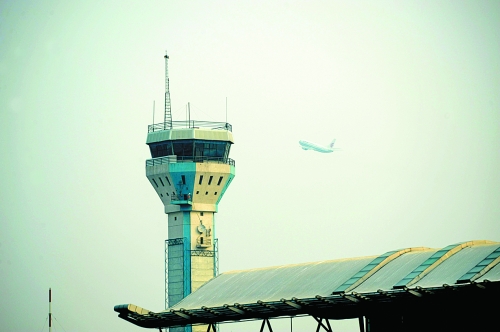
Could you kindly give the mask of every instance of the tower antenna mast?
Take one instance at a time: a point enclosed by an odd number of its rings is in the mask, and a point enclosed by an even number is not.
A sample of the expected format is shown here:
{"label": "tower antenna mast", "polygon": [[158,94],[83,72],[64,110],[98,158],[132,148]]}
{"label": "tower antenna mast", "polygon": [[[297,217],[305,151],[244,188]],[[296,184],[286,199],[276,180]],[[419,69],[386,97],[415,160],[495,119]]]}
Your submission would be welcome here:
{"label": "tower antenna mast", "polygon": [[52,318],[51,301],[52,303],[51,298],[51,288],[49,288],[49,318],[48,316],[49,324],[49,332],[53,331],[52,330]]}
{"label": "tower antenna mast", "polygon": [[169,86],[168,64],[168,61],[169,57],[166,52],[164,57],[165,61],[165,102],[164,123],[164,130],[168,130],[172,129],[172,121],[171,108],[171,104]]}

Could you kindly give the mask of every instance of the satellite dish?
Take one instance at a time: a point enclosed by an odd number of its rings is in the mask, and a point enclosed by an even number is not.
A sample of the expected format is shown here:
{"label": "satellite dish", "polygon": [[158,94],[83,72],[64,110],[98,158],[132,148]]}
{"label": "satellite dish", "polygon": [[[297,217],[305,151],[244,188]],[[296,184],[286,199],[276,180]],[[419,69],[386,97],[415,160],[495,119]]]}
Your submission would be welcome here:
{"label": "satellite dish", "polygon": [[197,226],[197,229],[199,233],[205,233],[206,231],[206,227],[204,225],[201,225]]}

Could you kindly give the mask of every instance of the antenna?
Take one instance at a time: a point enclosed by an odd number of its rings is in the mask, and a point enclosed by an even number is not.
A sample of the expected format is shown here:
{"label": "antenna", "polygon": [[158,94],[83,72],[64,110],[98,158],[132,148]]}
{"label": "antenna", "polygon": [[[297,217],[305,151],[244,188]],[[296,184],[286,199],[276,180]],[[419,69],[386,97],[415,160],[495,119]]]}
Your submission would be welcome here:
{"label": "antenna", "polygon": [[165,59],[165,103],[164,124],[164,130],[167,129],[172,129],[172,121],[171,108],[171,104],[169,86],[168,65],[168,61],[169,57],[166,52],[164,57]]}
{"label": "antenna", "polygon": [[48,317],[49,323],[49,332],[51,332],[52,328],[52,319],[51,315],[52,317],[51,304],[51,288],[49,288],[49,319]]}
{"label": "antenna", "polygon": [[227,96],[226,98],[226,125],[227,123]]}
{"label": "antenna", "polygon": [[154,125],[155,121],[154,123],[155,119],[154,121],[155,115],[155,100],[153,103],[153,120],[152,124]]}

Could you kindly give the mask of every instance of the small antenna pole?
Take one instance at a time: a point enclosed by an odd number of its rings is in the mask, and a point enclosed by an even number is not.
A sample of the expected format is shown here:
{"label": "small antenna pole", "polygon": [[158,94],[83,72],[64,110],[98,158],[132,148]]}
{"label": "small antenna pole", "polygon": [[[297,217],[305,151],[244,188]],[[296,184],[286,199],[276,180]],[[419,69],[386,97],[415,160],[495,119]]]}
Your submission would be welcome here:
{"label": "small antenna pole", "polygon": [[188,102],[188,127],[189,129],[191,124],[190,115],[190,102]]}
{"label": "small antenna pole", "polygon": [[48,317],[49,325],[49,332],[51,332],[52,328],[52,319],[51,315],[52,317],[51,302],[51,288],[49,288],[49,319]]}
{"label": "small antenna pole", "polygon": [[172,129],[172,121],[171,108],[171,104],[169,86],[168,65],[168,60],[169,58],[166,52],[164,57],[165,61],[165,102],[164,123],[164,130],[167,129]]}
{"label": "small antenna pole", "polygon": [[152,121],[153,127],[153,131],[154,129],[154,125],[155,121],[154,123],[155,119],[154,121],[155,117],[155,100],[153,103],[153,123]]}
{"label": "small antenna pole", "polygon": [[226,99],[226,125],[228,121],[227,120],[227,96]]}

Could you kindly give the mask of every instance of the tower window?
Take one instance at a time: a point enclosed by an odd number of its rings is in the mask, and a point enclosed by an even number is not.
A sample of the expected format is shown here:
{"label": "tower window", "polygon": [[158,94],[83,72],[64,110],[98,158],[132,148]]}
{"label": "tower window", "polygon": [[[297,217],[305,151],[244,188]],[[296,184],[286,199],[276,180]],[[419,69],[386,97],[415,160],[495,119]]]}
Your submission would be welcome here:
{"label": "tower window", "polygon": [[152,180],[154,183],[157,188],[158,186],[158,185],[156,181],[154,180],[156,179],[152,179]]}
{"label": "tower window", "polygon": [[164,184],[161,178],[159,178],[159,179],[161,183],[163,187],[164,185]]}
{"label": "tower window", "polygon": [[185,175],[180,176],[182,177],[182,184],[185,185],[186,183]]}
{"label": "tower window", "polygon": [[217,185],[220,186],[222,179],[223,181],[223,176],[221,176],[218,181]]}
{"label": "tower window", "polygon": [[199,185],[201,185],[202,184],[203,176],[204,175],[200,175],[199,181]]}
{"label": "tower window", "polygon": [[212,185],[211,184],[213,177],[214,176],[210,176],[208,183],[208,185]]}
{"label": "tower window", "polygon": [[207,195],[208,195],[208,191],[204,194]]}
{"label": "tower window", "polygon": [[169,186],[171,186],[171,184],[167,176],[165,177],[167,181]]}
{"label": "tower window", "polygon": [[196,191],[196,194],[199,194],[199,191]]}
{"label": "tower window", "polygon": [[217,192],[215,192],[214,195],[217,195]]}
{"label": "tower window", "polygon": [[204,212],[200,212],[200,216],[203,216],[204,214]]}

